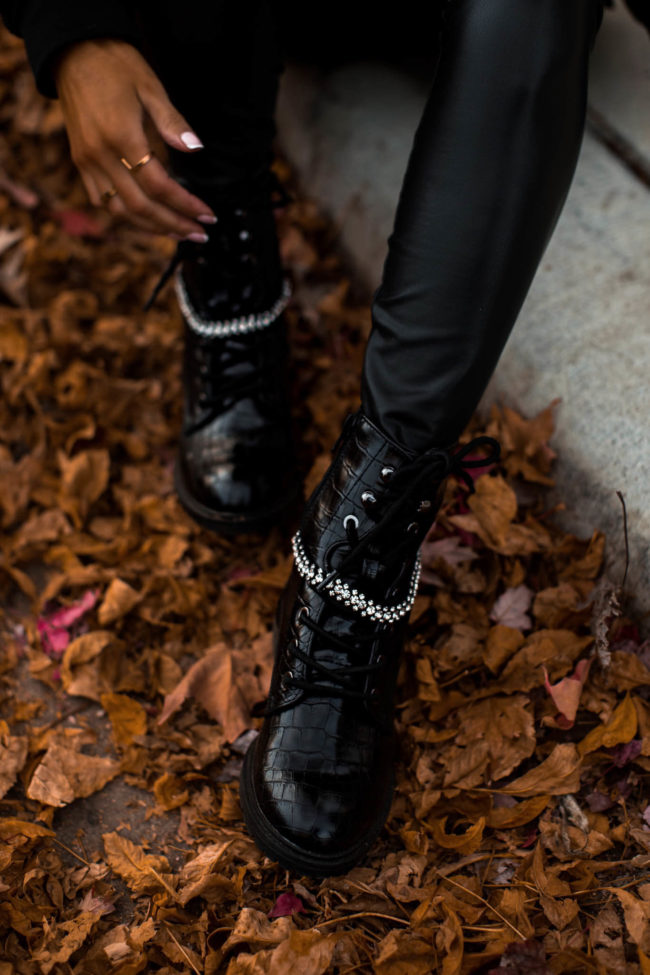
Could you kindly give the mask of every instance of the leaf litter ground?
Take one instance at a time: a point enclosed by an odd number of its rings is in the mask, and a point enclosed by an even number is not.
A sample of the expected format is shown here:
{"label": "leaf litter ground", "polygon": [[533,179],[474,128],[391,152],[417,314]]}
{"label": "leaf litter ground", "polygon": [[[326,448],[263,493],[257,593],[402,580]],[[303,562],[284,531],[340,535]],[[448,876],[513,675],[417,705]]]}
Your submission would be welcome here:
{"label": "leaf litter ground", "polygon": [[[237,781],[243,753],[257,731],[250,707],[264,697],[269,682],[272,617],[289,565],[288,531],[276,528],[266,537],[223,539],[204,532],[182,512],[172,490],[172,468],[180,416],[181,321],[170,290],[145,314],[139,310],[175,245],[139,234],[90,209],[71,165],[59,107],[36,95],[20,43],[5,33],[0,48],[0,290],[2,590],[0,696],[0,975],[164,972],[406,975],[480,973],[650,972],[650,813],[645,785],[650,763],[650,645],[621,611],[616,585],[602,576],[603,536],[580,540],[555,528],[544,490],[552,483],[554,406],[529,420],[504,407],[471,427],[499,438],[504,455],[498,471],[478,471],[473,495],[457,481],[450,482],[441,514],[424,547],[424,571],[400,676],[398,787],[388,824],[368,858],[346,876],[317,882],[280,869],[260,854],[242,827]],[[345,414],[355,407],[369,311],[354,300],[335,250],[336,230],[300,195],[279,217],[283,250],[296,293],[289,311],[295,419],[307,492],[319,480]]]}

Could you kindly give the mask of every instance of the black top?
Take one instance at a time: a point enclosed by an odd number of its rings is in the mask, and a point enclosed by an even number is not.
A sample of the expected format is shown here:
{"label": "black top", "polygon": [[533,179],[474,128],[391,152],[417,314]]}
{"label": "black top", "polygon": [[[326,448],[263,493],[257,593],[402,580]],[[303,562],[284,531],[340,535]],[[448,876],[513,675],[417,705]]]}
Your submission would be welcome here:
{"label": "black top", "polygon": [[[129,0],[0,0],[0,14],[7,28],[13,33],[23,38],[38,90],[47,97],[56,98],[57,94],[52,74],[52,66],[57,55],[70,43],[86,39],[105,37],[122,39],[140,48],[141,36],[136,13],[137,5]],[[650,0],[625,0],[633,13],[650,29]]]}
{"label": "black top", "polygon": [[108,37],[124,40],[136,46],[140,44],[140,34],[133,11],[134,4],[125,0],[0,0],[0,14],[9,31],[23,38],[38,90],[47,97],[56,98],[57,94],[52,74],[52,66],[57,56],[68,44],[85,39]]}

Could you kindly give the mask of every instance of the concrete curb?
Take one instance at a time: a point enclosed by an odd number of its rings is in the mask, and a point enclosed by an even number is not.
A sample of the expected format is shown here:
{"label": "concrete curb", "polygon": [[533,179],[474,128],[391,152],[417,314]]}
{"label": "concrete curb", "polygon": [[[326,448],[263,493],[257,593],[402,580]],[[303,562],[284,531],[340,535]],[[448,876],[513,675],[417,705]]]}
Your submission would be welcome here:
{"label": "concrete curb", "polygon": [[[614,579],[620,579],[624,549],[621,510],[616,491],[624,491],[628,511],[632,562],[628,582],[636,612],[650,612],[650,514],[646,486],[650,481],[649,403],[646,374],[650,365],[650,192],[624,165],[588,131],[568,202],[482,406],[503,401],[531,416],[559,396],[555,447],[558,451],[557,496],[567,507],[560,520],[568,529],[585,536],[598,527],[608,534],[608,564]],[[283,78],[278,113],[279,142],[307,191],[316,198],[341,229],[341,245],[370,293],[378,284],[399,191],[412,139],[427,94],[422,82],[381,64],[346,65],[324,74],[309,68],[292,66]],[[615,126],[614,112],[621,106],[624,135],[642,155],[648,150],[647,106],[650,102],[650,70],[644,74],[636,28],[621,11],[602,28],[599,44],[609,53],[594,56],[596,108]],[[629,36],[634,31],[629,83],[635,98],[625,100],[626,83],[617,77],[615,94],[607,96],[606,73],[627,60],[616,48]]]}

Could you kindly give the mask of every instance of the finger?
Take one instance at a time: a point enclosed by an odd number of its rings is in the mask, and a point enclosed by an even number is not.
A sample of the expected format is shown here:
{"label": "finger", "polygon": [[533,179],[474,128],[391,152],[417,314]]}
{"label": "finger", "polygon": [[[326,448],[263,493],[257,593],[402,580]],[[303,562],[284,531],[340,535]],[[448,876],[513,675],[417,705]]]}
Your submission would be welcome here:
{"label": "finger", "polygon": [[[134,218],[134,222],[144,222],[157,228],[154,232],[167,234],[172,233],[200,242],[207,240],[205,229],[200,223],[191,220],[171,209],[150,199],[139,185],[136,179],[119,161],[109,161],[104,168],[105,178],[116,188],[126,211],[126,216]],[[141,147],[125,157],[135,160],[141,158],[147,151]]]}
{"label": "finger", "polygon": [[114,194],[107,200],[102,199],[102,194],[114,188],[110,185],[105,175],[99,170],[94,170],[89,170],[89,175],[96,186],[100,201],[100,205],[115,217],[120,218],[127,218],[137,227],[150,233],[159,234],[159,228],[153,222],[128,213],[125,204],[118,194]]}
{"label": "finger", "polygon": [[87,170],[80,170],[80,175],[90,201],[93,206],[98,207],[102,205],[100,191],[92,174]]}
{"label": "finger", "polygon": [[184,216],[205,224],[216,224],[216,218],[211,208],[198,197],[188,191],[169,175],[160,162],[154,157],[140,169],[132,173],[140,187],[150,199]]}
{"label": "finger", "polygon": [[156,128],[164,140],[171,146],[184,152],[195,151],[204,147],[200,139],[183,116],[176,109],[171,102],[162,84],[156,77],[150,80],[146,86],[139,87],[137,92],[143,106],[151,118]]}

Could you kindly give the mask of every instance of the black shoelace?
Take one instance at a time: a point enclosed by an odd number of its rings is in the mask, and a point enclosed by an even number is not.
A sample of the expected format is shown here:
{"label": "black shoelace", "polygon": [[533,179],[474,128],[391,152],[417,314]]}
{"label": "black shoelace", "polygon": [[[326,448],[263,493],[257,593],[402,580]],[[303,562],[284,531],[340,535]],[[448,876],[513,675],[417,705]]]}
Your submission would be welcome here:
{"label": "black shoelace", "polygon": [[[376,543],[387,531],[394,533],[396,524],[403,524],[404,539],[390,545],[381,562],[389,571],[403,561],[408,549],[415,555],[413,538],[405,530],[404,515],[429,481],[441,482],[449,474],[458,475],[473,492],[473,482],[467,471],[496,463],[500,455],[499,443],[491,437],[482,436],[474,439],[452,455],[446,450],[432,449],[396,471],[383,491],[383,499],[389,503],[373,529],[360,540],[354,520],[346,520],[345,529],[350,551],[336,568],[313,588],[327,600],[329,582],[360,562],[361,557],[376,547]],[[311,679],[299,678],[290,673],[283,678],[283,686],[298,688],[311,695],[332,696],[353,700],[372,698],[374,689],[357,690],[353,685],[359,677],[365,677],[383,668],[383,661],[342,667],[329,665],[317,659],[315,655],[327,650],[340,651],[360,657],[377,638],[379,633],[393,625],[388,623],[368,623],[368,629],[347,639],[342,639],[303,613],[300,620],[318,639],[318,646],[312,645],[310,654],[305,654],[296,643],[292,654],[307,666]],[[488,456],[468,461],[468,455],[482,447],[489,448]],[[342,613],[341,604],[330,598],[333,619]],[[264,713],[285,709],[283,704]]]}

